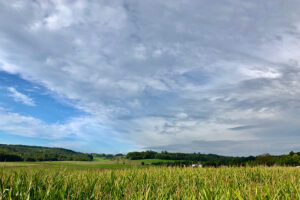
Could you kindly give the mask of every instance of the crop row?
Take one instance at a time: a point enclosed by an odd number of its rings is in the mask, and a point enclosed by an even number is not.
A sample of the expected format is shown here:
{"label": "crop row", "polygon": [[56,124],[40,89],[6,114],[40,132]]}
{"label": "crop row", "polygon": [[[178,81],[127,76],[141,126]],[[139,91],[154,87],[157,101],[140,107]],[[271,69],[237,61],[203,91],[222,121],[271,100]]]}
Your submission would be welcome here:
{"label": "crop row", "polygon": [[0,171],[0,199],[229,199],[300,199],[300,169],[284,167],[261,167],[229,168],[225,167],[217,168],[204,168],[200,169],[186,168],[170,168],[163,167],[157,168],[106,170],[72,170],[70,171],[62,169],[32,169],[28,168],[16,169],[8,169],[2,168]]}

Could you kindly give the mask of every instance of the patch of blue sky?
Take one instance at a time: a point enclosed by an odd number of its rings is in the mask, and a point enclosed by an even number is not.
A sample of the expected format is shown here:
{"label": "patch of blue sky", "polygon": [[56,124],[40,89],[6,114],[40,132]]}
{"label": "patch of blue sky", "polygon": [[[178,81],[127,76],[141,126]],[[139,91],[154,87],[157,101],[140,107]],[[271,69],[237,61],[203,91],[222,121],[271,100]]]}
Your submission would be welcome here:
{"label": "patch of blue sky", "polygon": [[27,137],[18,135],[8,134],[3,131],[0,130],[0,143],[3,144],[19,144],[26,145],[43,146],[49,146],[49,140],[41,138],[31,137]]}
{"label": "patch of blue sky", "polygon": [[77,138],[63,138],[59,140],[52,140],[43,138],[33,137],[27,137],[18,135],[8,134],[5,132],[0,130],[0,144],[15,144],[30,145],[37,146],[56,147],[60,147],[70,149],[77,151],[88,153],[127,153],[129,149],[134,150],[136,149],[135,145],[120,141],[96,141],[98,140],[92,141],[84,141]]}
{"label": "patch of blue sky", "polygon": [[124,142],[118,141],[99,141],[101,142],[93,141],[89,141],[88,144],[87,144],[77,147],[74,148],[70,146],[71,149],[75,149],[81,152],[85,152],[88,153],[92,152],[97,153],[110,153],[114,154],[121,153],[127,153],[131,150],[136,150],[137,148],[135,145]]}
{"label": "patch of blue sky", "polygon": [[195,71],[190,71],[183,74],[183,78],[184,76],[187,80],[196,84],[203,85],[210,83],[211,79],[212,79],[209,74],[202,72],[204,71],[198,70],[199,71],[195,70],[193,70]]}
{"label": "patch of blue sky", "polygon": [[[78,116],[84,115],[85,113],[77,109],[70,104],[68,104],[65,100],[61,100],[48,91],[43,86],[27,81],[23,79],[17,75],[14,75],[3,72],[0,71],[0,107],[4,108],[9,112],[15,112],[21,115],[30,116],[44,121],[47,123],[54,123],[63,122],[70,118]],[[11,87],[15,88],[19,92],[27,96],[32,99],[35,105],[33,106],[29,106],[21,102],[15,101],[8,89]]]}

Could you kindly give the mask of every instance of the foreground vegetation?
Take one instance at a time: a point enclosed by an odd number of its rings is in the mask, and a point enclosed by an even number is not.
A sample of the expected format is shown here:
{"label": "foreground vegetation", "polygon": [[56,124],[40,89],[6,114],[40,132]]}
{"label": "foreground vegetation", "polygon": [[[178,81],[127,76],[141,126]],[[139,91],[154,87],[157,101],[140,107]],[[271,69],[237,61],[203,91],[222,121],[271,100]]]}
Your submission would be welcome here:
{"label": "foreground vegetation", "polygon": [[73,166],[87,164],[87,162],[68,162],[69,166],[65,165],[58,168],[40,165],[39,167],[13,167],[13,164],[2,165],[0,172],[0,199],[231,199],[300,199],[300,169],[289,167],[249,167],[193,168],[177,168],[157,167],[139,168],[135,167],[123,169],[100,169],[97,167],[81,167],[77,168]]}

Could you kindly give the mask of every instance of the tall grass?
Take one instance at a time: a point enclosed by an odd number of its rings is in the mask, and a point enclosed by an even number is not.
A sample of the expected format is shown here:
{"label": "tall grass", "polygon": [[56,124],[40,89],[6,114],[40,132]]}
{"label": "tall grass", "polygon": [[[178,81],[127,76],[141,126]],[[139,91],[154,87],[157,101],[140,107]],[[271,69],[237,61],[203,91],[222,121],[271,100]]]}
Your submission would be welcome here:
{"label": "tall grass", "polygon": [[83,170],[51,169],[32,169],[28,168],[14,169],[6,169],[4,168],[0,170],[0,199],[104,199],[225,199],[231,200],[236,199],[300,199],[300,169],[294,168],[273,167],[271,168],[264,167],[246,168],[227,168],[205,168],[201,169],[185,168],[159,168],[100,170],[95,169]]}

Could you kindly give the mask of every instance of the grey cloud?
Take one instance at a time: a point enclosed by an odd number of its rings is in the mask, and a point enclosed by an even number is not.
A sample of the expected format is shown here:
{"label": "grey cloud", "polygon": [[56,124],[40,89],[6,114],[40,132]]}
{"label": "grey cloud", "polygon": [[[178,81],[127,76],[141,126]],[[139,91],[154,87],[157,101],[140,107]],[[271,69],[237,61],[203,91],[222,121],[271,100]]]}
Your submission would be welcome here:
{"label": "grey cloud", "polygon": [[239,126],[231,128],[228,129],[233,130],[237,130],[235,131],[243,130],[252,129],[260,127],[257,125],[247,125],[245,126]]}

